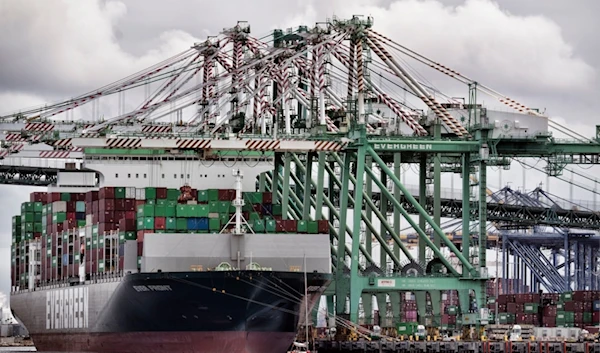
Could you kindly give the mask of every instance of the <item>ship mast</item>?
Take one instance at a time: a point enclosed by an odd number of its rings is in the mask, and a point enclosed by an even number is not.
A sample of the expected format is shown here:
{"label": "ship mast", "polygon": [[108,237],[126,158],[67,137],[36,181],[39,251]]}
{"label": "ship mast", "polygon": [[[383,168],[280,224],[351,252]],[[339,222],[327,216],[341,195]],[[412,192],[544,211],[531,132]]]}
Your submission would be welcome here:
{"label": "ship mast", "polygon": [[242,215],[242,209],[244,205],[244,201],[242,195],[242,184],[243,174],[240,169],[233,169],[233,175],[236,179],[235,184],[236,196],[233,204],[236,210],[235,213],[235,227],[234,234],[239,235],[243,234],[241,229],[243,216]]}

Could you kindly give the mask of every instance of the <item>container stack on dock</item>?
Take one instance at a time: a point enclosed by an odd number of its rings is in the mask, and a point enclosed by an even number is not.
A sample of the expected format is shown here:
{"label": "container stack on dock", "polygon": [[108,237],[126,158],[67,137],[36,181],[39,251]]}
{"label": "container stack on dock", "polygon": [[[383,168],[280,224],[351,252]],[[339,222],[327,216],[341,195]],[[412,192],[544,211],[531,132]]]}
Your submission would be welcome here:
{"label": "container stack on dock", "polygon": [[[499,324],[526,324],[545,327],[571,327],[584,328],[593,331],[598,330],[592,326],[600,324],[600,291],[577,291],[562,293],[543,293],[542,295],[529,293],[525,294],[499,295],[498,300]],[[490,305],[490,309],[495,308]]]}
{"label": "container stack on dock", "polygon": [[[135,239],[138,243],[138,267],[141,262],[144,236],[149,233],[217,233],[230,231],[234,228],[231,220],[235,212],[232,201],[237,197],[234,189],[219,189],[197,190],[185,185],[180,189],[157,188],[105,187],[84,193],[35,192],[30,195],[30,201],[22,204],[21,214],[14,217],[12,221],[11,277],[13,286],[27,287],[29,280],[29,246],[32,241],[39,241],[41,255],[36,283],[44,283],[78,277],[81,255],[87,274],[114,273],[123,270],[124,242]],[[257,233],[330,233],[328,220],[294,220],[284,219],[281,205],[273,202],[272,194],[265,192],[244,192],[242,196],[245,202],[242,210],[251,230]]]}

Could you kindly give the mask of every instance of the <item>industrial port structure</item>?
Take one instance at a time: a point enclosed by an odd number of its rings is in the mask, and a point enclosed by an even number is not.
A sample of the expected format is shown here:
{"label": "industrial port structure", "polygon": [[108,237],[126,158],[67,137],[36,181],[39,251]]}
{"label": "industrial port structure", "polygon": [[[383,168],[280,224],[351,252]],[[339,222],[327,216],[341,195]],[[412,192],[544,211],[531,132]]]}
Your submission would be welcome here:
{"label": "industrial port structure", "polygon": [[[275,30],[271,38],[253,38],[245,21],[154,66],[99,89],[65,101],[0,117],[2,149],[0,153],[0,183],[77,189],[104,186],[141,186],[151,181],[159,184],[169,172],[182,183],[194,183],[204,165],[216,159],[242,164],[258,157],[272,162],[273,169],[258,176],[257,190],[273,192],[274,203],[281,203],[283,218],[329,220],[335,280],[327,292],[328,311],[358,324],[361,311],[366,322],[373,322],[373,297],[377,301],[380,317],[399,317],[402,291],[415,294],[420,319],[427,317],[428,302],[440,303],[443,291],[457,290],[462,323],[485,324],[488,293],[487,249],[502,247],[502,288],[513,292],[540,291],[600,290],[600,214],[596,204],[586,208],[567,206],[540,188],[528,194],[505,188],[495,192],[487,189],[488,168],[494,166],[509,169],[515,159],[532,158],[545,160],[544,173],[559,178],[569,165],[600,165],[600,126],[595,126],[595,137],[586,138],[540,113],[458,72],[409,49],[373,29],[373,19],[356,16],[348,20],[333,19],[310,28],[304,25],[292,30]],[[447,96],[425,83],[425,79],[405,62],[408,58],[461,83],[468,98],[462,100]],[[123,172],[111,174],[95,172],[104,164],[118,165],[119,159],[157,164],[151,175]],[[442,177],[450,173],[460,175],[463,195],[456,200],[441,197]],[[414,194],[402,180],[405,165],[418,165],[419,174],[418,192]],[[492,111],[478,103],[482,93],[497,99],[515,112]],[[401,220],[407,221],[418,237],[418,253],[410,252],[408,239],[401,234]],[[170,160],[190,161],[189,171],[162,170],[160,164]],[[460,219],[460,230],[451,238],[441,218]],[[555,128],[574,138],[566,141],[553,137],[548,128]],[[432,306],[432,325],[440,325],[440,307]],[[509,271],[528,282],[509,286]],[[105,105],[118,106],[118,113],[107,116]],[[591,194],[597,195],[598,180],[592,178]],[[410,99],[394,96],[390,91],[400,91]],[[459,266],[450,262],[448,254],[457,259]],[[498,231],[490,236],[490,225]],[[541,249],[551,249],[549,257]]]}

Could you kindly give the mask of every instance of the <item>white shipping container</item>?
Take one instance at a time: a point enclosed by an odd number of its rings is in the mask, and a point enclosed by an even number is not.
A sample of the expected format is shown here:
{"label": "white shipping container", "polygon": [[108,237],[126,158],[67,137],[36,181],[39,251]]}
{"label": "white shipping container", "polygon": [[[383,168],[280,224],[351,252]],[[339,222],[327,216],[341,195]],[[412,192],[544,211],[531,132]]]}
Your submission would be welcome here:
{"label": "white shipping container", "polygon": [[87,226],[91,226],[93,223],[93,215],[89,214],[87,215],[86,216],[86,224]]}
{"label": "white shipping container", "polygon": [[136,188],[134,187],[126,187],[125,190],[125,198],[130,199],[135,199],[137,195]]}
{"label": "white shipping container", "polygon": [[146,200],[145,188],[137,188],[136,191],[136,200]]}
{"label": "white shipping container", "polygon": [[55,214],[61,212],[67,212],[67,202],[65,201],[54,201],[52,205],[52,213]]}
{"label": "white shipping container", "polygon": [[85,234],[87,238],[91,238],[92,236],[92,226],[88,224],[87,226],[86,224],[85,230]]}
{"label": "white shipping container", "polygon": [[80,228],[78,229],[79,237],[80,238],[84,238],[86,234],[84,233],[86,233],[85,228]]}

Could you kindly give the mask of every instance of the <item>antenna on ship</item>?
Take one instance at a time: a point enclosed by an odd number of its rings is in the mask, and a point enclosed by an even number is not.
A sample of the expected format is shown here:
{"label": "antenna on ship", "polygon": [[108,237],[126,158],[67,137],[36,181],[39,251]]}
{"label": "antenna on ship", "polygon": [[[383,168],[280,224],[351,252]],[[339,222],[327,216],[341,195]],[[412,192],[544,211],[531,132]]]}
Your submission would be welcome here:
{"label": "antenna on ship", "polygon": [[246,229],[248,229],[253,233],[254,233],[252,229],[249,225],[247,221],[243,216],[242,209],[245,204],[242,194],[242,186],[243,174],[241,170],[237,169],[233,169],[232,175],[236,178],[235,183],[235,188],[236,194],[235,198],[232,203],[235,208],[235,213],[233,217],[228,221],[226,225],[222,228],[221,233],[234,221],[234,229],[233,234],[237,235],[241,235],[245,233],[245,230],[242,230],[242,225],[247,225]]}

